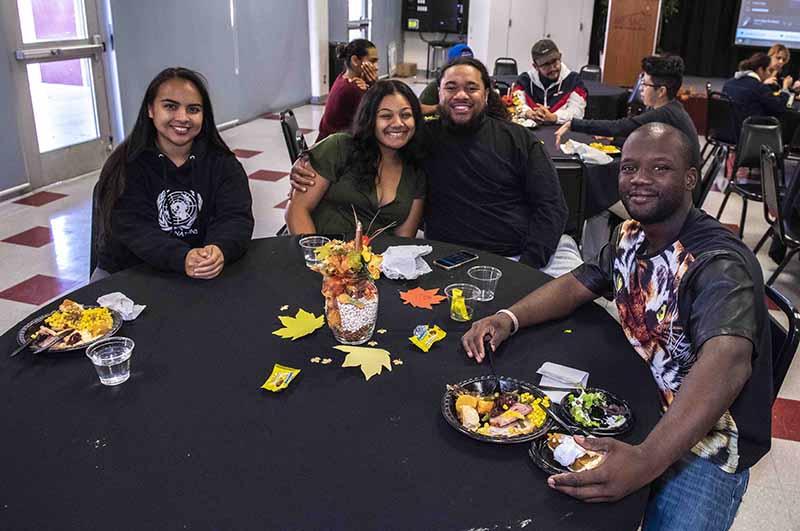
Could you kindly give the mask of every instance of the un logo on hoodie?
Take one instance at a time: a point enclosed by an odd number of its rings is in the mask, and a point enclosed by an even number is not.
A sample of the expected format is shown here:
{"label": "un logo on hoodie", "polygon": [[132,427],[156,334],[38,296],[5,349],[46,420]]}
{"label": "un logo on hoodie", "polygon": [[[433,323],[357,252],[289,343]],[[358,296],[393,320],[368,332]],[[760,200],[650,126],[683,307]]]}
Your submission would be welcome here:
{"label": "un logo on hoodie", "polygon": [[199,213],[202,208],[202,197],[196,191],[172,191],[168,189],[162,191],[157,198],[158,218],[161,231],[169,232],[180,238],[190,234],[196,235],[199,231],[193,227],[197,220]]}

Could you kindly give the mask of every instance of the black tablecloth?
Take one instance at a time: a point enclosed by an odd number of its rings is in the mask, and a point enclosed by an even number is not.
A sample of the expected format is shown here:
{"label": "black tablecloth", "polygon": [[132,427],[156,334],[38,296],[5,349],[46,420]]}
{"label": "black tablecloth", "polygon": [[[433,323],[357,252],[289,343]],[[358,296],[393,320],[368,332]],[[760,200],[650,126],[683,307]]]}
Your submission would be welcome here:
{"label": "black tablecloth", "polygon": [[[583,165],[585,192],[584,214],[585,218],[590,218],[606,210],[620,199],[618,191],[619,156],[612,156],[613,160],[609,165]],[[555,132],[561,126],[555,125],[541,125],[531,129],[543,143],[557,170],[560,162],[568,161],[572,162],[579,161],[579,157],[572,155],[567,155],[557,148],[555,142]],[[561,140],[565,141],[571,139],[588,144],[596,141],[592,135],[570,131]]]}
{"label": "black tablecloth", "polygon": [[[584,81],[588,93],[587,100],[587,107],[585,113],[584,118],[589,119],[618,119],[625,115],[628,97],[628,92],[626,89],[594,81]],[[499,75],[491,77],[497,80],[506,83],[511,87],[516,80],[518,75]]]}
{"label": "black tablecloth", "polygon": [[[296,237],[255,240],[249,253],[213,281],[199,281],[137,267],[77,290],[69,297],[90,304],[100,295],[119,290],[149,307],[136,321],[124,325],[120,333],[136,340],[131,380],[115,388],[102,387],[84,353],[0,358],[3,421],[0,520],[4,529],[446,529],[523,527],[527,521],[535,529],[636,529],[648,495],[646,488],[615,504],[584,504],[547,488],[546,475],[530,463],[526,445],[493,445],[474,441],[453,430],[440,415],[440,402],[445,384],[488,372],[459,351],[459,340],[468,325],[450,322],[446,303],[430,311],[402,305],[397,291],[415,287],[441,287],[466,277],[465,267],[451,272],[436,271],[415,282],[380,280],[379,327],[389,331],[374,338],[404,363],[366,382],[358,368],[340,368],[343,357],[327,327],[294,342],[270,334],[280,326],[276,315],[294,315],[299,306],[319,315],[323,309],[319,275],[305,268]],[[534,382],[541,362],[552,360],[591,371],[590,384],[606,388],[629,401],[637,421],[625,441],[640,442],[659,419],[658,394],[647,367],[628,345],[619,328],[601,308],[590,304],[566,320],[519,332],[502,348],[496,360],[499,373]],[[499,266],[504,273],[495,299],[478,310],[480,316],[495,312],[547,280],[543,274],[501,257],[480,253],[480,263]],[[414,325],[435,322],[447,330],[447,337],[425,355],[407,341]],[[259,389],[276,362],[303,369],[288,390],[275,394]],[[15,328],[0,338],[0,351],[8,352],[14,345]],[[454,251],[453,246],[436,243],[430,260]],[[331,365],[310,364],[311,356],[334,357]],[[380,237],[376,250],[399,240]]]}

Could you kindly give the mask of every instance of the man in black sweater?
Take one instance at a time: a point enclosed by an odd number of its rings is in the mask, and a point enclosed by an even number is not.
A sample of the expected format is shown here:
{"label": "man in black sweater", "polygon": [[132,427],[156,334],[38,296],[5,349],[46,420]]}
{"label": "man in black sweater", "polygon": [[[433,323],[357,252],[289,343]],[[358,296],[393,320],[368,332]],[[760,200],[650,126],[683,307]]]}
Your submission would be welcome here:
{"label": "man in black sweater", "polygon": [[[555,275],[567,271],[581,261],[576,246],[567,235],[562,237],[568,213],[555,169],[540,142],[530,131],[503,118],[504,110],[497,94],[490,90],[489,76],[483,64],[472,58],[462,57],[447,65],[441,75],[439,98],[440,119],[428,122],[427,132],[431,135],[431,152],[423,163],[428,179],[425,219],[425,234],[427,238],[454,243],[510,257]],[[300,191],[313,184],[316,174],[308,164],[299,160],[292,169],[292,186]]]}

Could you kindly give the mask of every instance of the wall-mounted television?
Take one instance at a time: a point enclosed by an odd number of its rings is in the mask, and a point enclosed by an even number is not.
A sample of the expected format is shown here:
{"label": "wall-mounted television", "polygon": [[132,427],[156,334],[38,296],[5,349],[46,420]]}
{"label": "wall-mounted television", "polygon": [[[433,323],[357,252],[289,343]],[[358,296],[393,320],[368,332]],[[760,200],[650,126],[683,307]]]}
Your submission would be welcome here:
{"label": "wall-mounted television", "polygon": [[469,4],[469,0],[403,0],[403,29],[407,31],[430,32],[462,34],[466,34]]}

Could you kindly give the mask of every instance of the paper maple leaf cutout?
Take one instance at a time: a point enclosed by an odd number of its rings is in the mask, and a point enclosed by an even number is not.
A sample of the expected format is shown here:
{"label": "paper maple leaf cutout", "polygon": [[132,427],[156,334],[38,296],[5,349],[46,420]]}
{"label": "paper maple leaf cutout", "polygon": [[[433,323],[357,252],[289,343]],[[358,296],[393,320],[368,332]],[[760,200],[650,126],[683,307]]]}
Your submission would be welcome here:
{"label": "paper maple leaf cutout", "polygon": [[404,303],[418,308],[431,309],[433,304],[437,304],[446,299],[446,296],[438,295],[439,288],[427,290],[418,287],[404,292],[400,292],[400,296]]}
{"label": "paper maple leaf cutout", "polygon": [[383,349],[379,349],[363,347],[342,345],[334,347],[338,350],[348,353],[341,367],[360,367],[366,379],[369,380],[372,376],[379,375],[384,367],[390,371],[392,371],[390,353]]}
{"label": "paper maple leaf cutout", "polygon": [[271,333],[285,339],[290,338],[294,340],[309,334],[310,334],[324,325],[324,319],[322,315],[318,317],[302,309],[298,309],[297,313],[295,317],[285,316],[277,316],[284,327]]}

